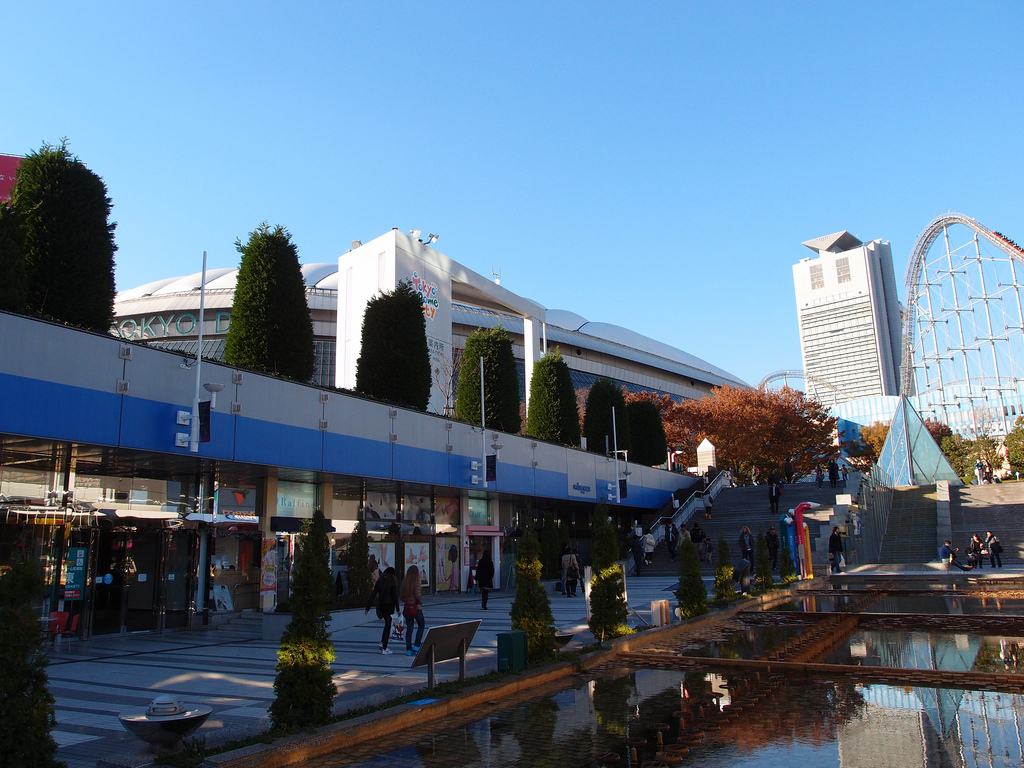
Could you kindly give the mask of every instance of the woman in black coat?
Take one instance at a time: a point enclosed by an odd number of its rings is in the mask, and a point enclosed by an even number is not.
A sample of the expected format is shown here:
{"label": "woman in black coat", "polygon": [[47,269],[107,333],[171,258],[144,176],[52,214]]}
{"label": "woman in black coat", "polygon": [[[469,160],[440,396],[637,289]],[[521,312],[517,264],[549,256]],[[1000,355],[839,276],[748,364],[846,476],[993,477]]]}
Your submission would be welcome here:
{"label": "woman in black coat", "polygon": [[377,616],[384,619],[385,623],[379,646],[382,654],[389,655],[393,652],[387,648],[392,626],[392,614],[398,613],[399,599],[397,573],[393,567],[388,567],[378,579],[370,595],[364,614],[368,614],[369,610],[373,603],[375,597],[378,598],[377,607]]}
{"label": "woman in black coat", "polygon": [[476,581],[481,593],[481,608],[487,610],[488,592],[493,588],[494,566],[489,549],[485,549],[481,555],[476,568]]}

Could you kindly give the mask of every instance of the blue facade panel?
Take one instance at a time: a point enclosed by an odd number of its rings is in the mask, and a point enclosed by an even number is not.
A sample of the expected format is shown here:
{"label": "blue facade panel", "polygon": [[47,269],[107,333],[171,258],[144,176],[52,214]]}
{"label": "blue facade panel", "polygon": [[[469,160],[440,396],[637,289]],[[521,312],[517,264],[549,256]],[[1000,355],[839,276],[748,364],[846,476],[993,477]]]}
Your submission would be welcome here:
{"label": "blue facade panel", "polygon": [[566,473],[547,470],[538,468],[534,470],[534,486],[536,495],[557,498],[567,498],[568,479]]}
{"label": "blue facade panel", "polygon": [[393,477],[392,447],[390,443],[358,437],[324,432],[324,447],[323,466],[325,471],[344,474],[359,475],[382,478],[389,478]]}
{"label": "blue facade panel", "polygon": [[236,420],[235,460],[260,464],[319,470],[322,464],[322,434],[318,431],[238,416]]}
{"label": "blue facade panel", "polygon": [[[190,426],[176,424],[178,410],[192,410],[178,405],[125,396],[122,413],[120,443],[122,447],[153,451],[188,453],[188,448],[175,448],[175,437],[176,433],[190,433]],[[234,417],[223,412],[211,411],[211,440],[207,443],[200,443],[198,455],[225,460],[232,460],[234,449]]]}
{"label": "blue facade panel", "polygon": [[499,460],[496,467],[496,488],[500,492],[534,496],[534,476],[535,470],[530,466],[526,466],[504,463]]}
{"label": "blue facade panel", "polygon": [[425,449],[407,445],[395,444],[393,448],[394,477],[411,482],[448,485],[448,454],[442,452]]}
{"label": "blue facade panel", "polygon": [[111,446],[117,445],[122,396],[115,394],[0,373],[0,432],[67,441],[83,442]]}

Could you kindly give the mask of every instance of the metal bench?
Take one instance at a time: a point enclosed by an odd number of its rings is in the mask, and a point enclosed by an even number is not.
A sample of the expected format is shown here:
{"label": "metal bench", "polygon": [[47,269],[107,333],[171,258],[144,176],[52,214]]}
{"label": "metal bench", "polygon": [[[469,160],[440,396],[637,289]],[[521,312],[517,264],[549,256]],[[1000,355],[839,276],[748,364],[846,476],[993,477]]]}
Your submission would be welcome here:
{"label": "metal bench", "polygon": [[460,681],[466,680],[466,653],[481,623],[481,619],[473,621],[429,627],[419,650],[411,665],[413,668],[426,665],[428,669],[428,688],[435,687],[435,663],[449,660],[460,659]]}

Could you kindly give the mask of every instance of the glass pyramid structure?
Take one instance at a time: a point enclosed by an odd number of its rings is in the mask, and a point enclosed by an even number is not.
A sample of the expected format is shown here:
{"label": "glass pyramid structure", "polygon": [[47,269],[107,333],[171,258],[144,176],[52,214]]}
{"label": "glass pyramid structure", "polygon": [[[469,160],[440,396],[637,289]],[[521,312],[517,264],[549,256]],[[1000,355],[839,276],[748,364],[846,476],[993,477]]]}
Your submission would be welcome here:
{"label": "glass pyramid structure", "polygon": [[901,396],[877,464],[891,479],[894,487],[907,486],[932,485],[938,480],[948,481],[953,485],[963,485],[962,481],[948,461],[926,427],[922,418],[906,396]]}

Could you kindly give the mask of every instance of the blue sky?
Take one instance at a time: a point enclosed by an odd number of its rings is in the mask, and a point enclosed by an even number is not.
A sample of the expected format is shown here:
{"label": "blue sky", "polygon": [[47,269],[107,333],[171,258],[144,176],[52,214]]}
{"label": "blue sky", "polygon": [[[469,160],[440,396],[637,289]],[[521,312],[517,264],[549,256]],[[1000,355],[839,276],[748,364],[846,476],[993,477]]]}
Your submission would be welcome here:
{"label": "blue sky", "polygon": [[73,152],[104,178],[115,206],[118,289],[199,270],[204,249],[212,267],[238,265],[234,242],[265,220],[289,228],[304,262],[334,261],[353,239],[369,240],[393,227],[439,233],[438,250],[486,276],[500,268],[503,286],[547,306],[622,325],[695,354],[753,384],[772,371],[801,366],[791,265],[809,253],[800,242],[841,229],[891,241],[899,283],[918,233],[937,215],[954,209],[1023,242],[1024,7],[1018,3],[945,4],[941,3],[604,3],[54,3],[8,3],[3,12],[5,67],[0,153],[23,154],[66,136]]}

